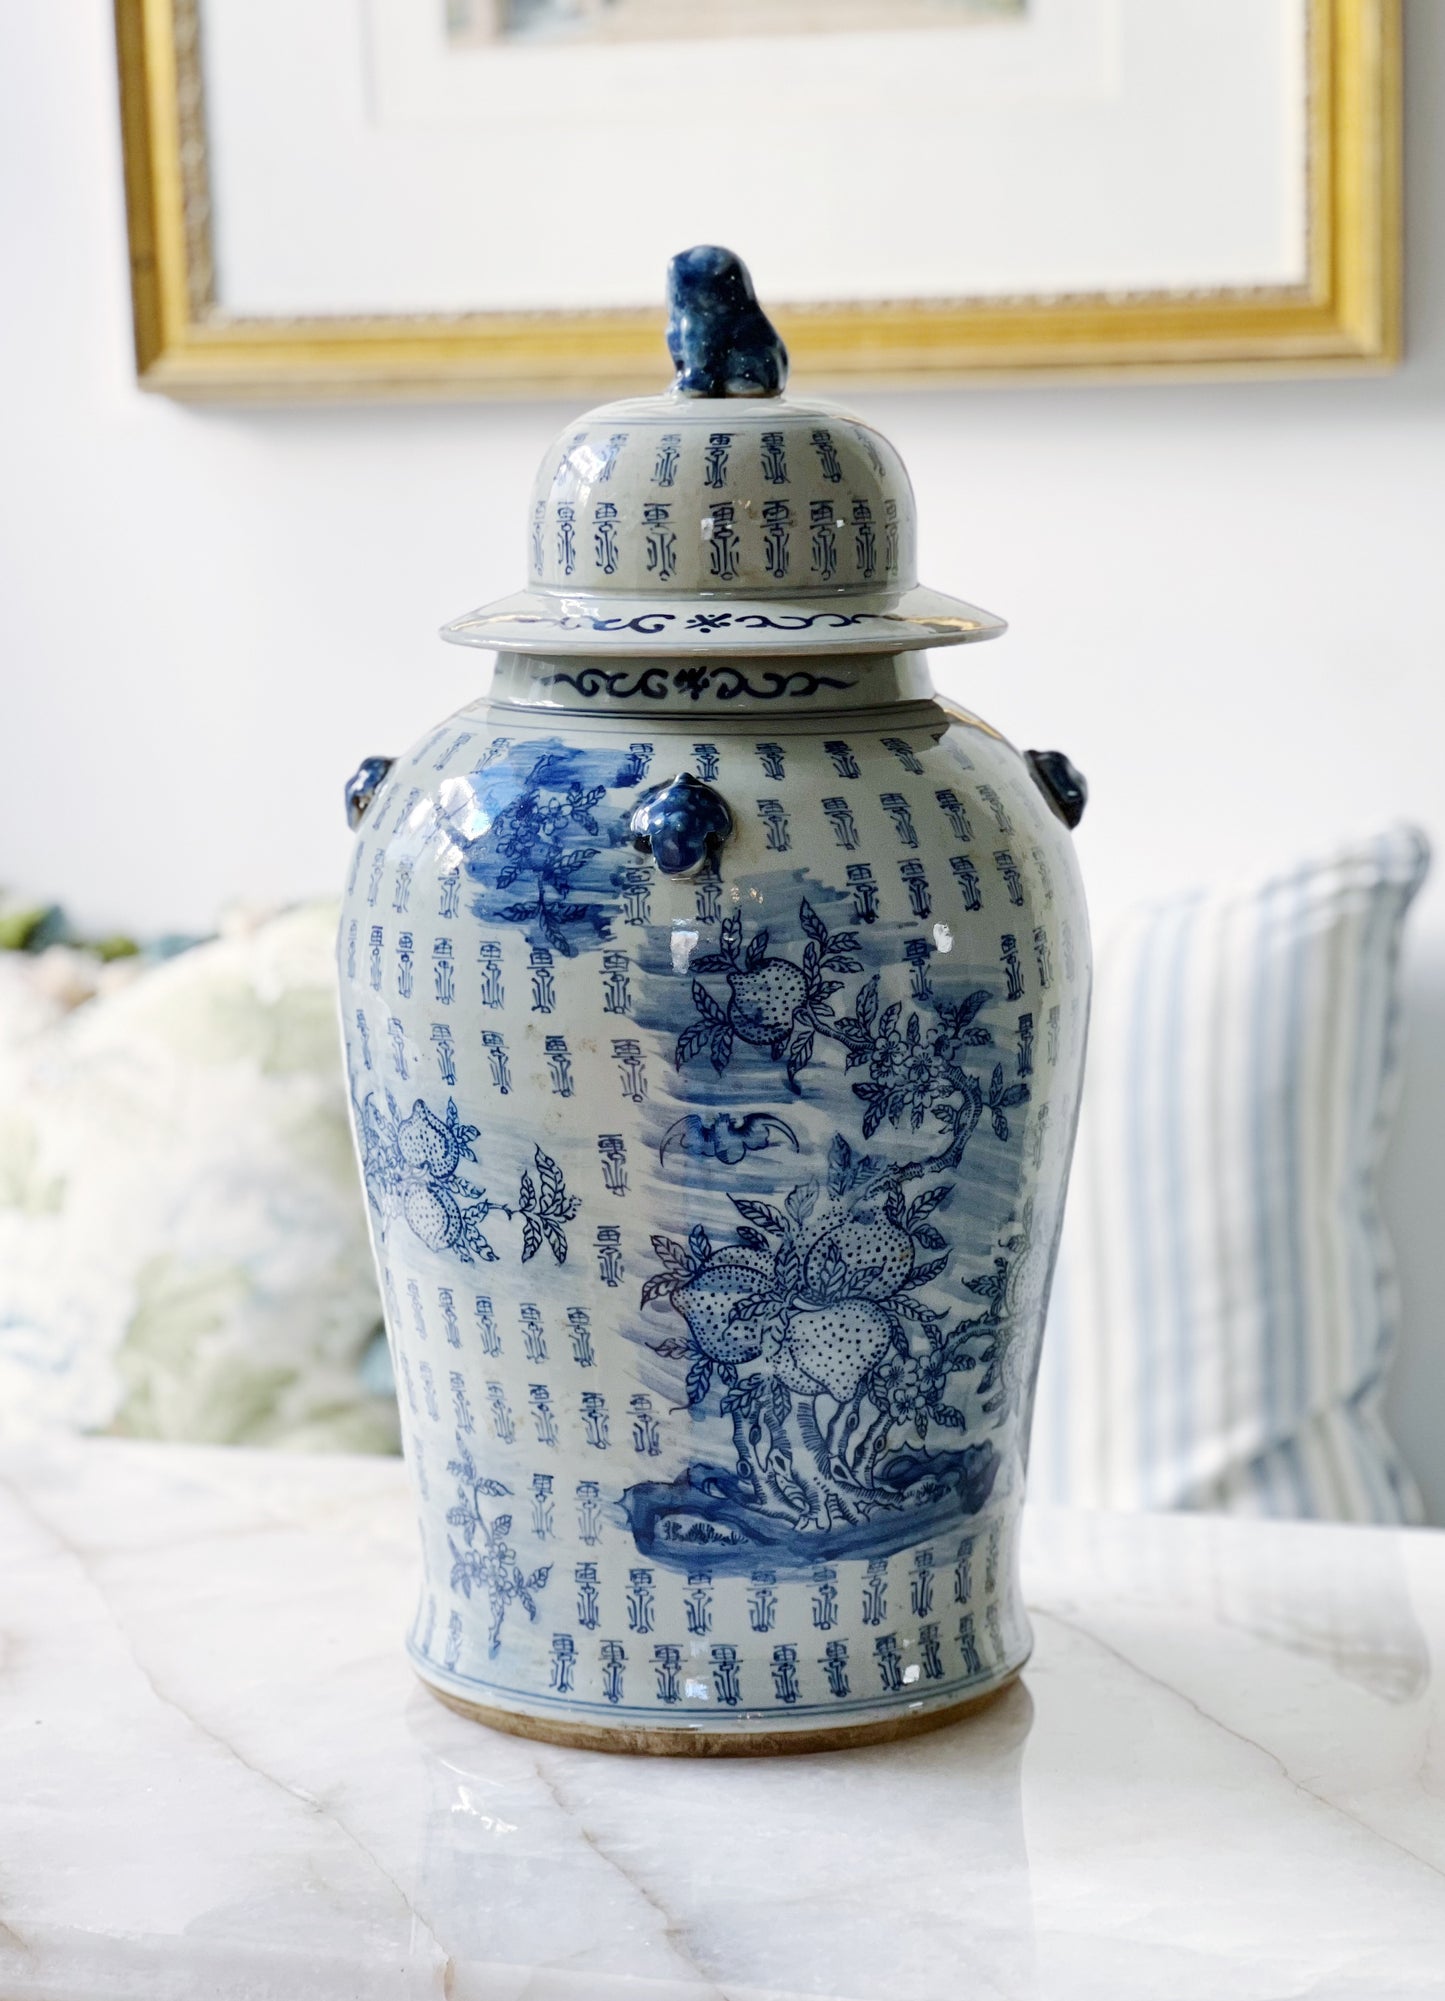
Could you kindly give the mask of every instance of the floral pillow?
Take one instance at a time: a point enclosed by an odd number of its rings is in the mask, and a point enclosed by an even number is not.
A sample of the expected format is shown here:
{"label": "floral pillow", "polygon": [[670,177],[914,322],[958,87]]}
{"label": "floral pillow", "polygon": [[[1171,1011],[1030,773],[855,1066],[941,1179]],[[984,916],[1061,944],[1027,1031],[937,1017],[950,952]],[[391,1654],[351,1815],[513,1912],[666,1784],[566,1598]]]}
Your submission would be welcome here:
{"label": "floral pillow", "polygon": [[380,1320],[362,1200],[349,1137],[335,1014],[334,905],[327,901],[245,925],[155,966],[121,961],[93,997],[67,990],[75,967],[0,955],[0,1439],[55,1428],[177,1439],[361,1450],[395,1449],[395,1412],[389,1398],[364,1386],[359,1367]]}

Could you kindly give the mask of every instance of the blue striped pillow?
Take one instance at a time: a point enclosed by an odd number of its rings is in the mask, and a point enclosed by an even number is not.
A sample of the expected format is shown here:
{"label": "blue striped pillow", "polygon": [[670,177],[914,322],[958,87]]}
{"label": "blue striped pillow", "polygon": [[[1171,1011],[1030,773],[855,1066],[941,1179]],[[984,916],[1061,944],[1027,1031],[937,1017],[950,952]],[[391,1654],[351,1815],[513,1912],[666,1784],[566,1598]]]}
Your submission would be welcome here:
{"label": "blue striped pillow", "polygon": [[1058,1272],[1036,1396],[1030,1476],[1033,1498],[1108,1508],[1201,1508],[1370,1522],[1418,1521],[1420,1499],[1387,1431],[1380,1406],[1397,1323],[1392,1259],[1377,1207],[1377,1176],[1397,1079],[1397,967],[1404,916],[1428,866],[1428,845],[1417,829],[1400,827],[1247,890],[1193,895],[1135,913],[1106,936],[1098,953],[1086,1087]]}

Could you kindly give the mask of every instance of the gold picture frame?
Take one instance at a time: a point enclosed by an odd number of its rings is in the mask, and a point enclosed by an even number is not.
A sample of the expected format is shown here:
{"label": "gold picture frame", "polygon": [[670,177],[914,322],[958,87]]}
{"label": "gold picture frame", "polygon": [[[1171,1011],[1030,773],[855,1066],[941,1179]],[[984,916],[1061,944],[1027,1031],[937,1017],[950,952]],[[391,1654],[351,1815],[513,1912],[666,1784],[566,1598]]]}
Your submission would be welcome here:
{"label": "gold picture frame", "polygon": [[[1286,288],[784,307],[775,312],[801,377],[833,385],[924,386],[1019,377],[1297,373],[1380,370],[1399,360],[1401,339],[1401,0],[1309,0],[1308,269],[1304,284]],[[141,386],[184,400],[595,395],[655,387],[660,359],[657,311],[515,312],[388,317],[248,318],[226,314],[215,300],[196,0],[115,0],[136,361]]]}

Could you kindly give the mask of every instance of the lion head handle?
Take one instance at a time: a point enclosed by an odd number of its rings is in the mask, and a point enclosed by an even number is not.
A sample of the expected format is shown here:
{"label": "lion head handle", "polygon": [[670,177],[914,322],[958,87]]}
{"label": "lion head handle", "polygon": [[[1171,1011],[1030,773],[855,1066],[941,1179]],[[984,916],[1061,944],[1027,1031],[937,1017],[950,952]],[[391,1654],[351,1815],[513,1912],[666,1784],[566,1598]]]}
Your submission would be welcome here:
{"label": "lion head handle", "polygon": [[719,246],[700,245],[676,255],[669,264],[667,345],[677,372],[675,388],[679,394],[695,397],[772,397],[780,394],[787,378],[788,358],[784,344],[757,301],[748,269],[736,254]]}

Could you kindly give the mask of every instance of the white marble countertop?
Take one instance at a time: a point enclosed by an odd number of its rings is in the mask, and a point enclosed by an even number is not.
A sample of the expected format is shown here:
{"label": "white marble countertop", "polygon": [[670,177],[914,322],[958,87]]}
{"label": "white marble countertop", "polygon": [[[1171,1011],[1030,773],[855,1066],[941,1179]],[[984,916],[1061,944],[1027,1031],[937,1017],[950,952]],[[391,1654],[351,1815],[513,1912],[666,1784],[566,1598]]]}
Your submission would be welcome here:
{"label": "white marble countertop", "polygon": [[503,1738],[446,1712],[413,1681],[399,1644],[410,1607],[414,1536],[400,1465],[91,1442],[0,1462],[0,1996],[5,2001],[290,2001],[447,1997],[457,2001],[961,2001],[961,1997],[1148,1997],[1146,2001],[1445,1996],[1445,1699],[1431,1664],[1445,1650],[1445,1535],[1163,1517],[1033,1517],[1024,1568],[1039,1644],[1025,1683],[980,1717],[895,1747],[776,1761],[628,1761]]}

